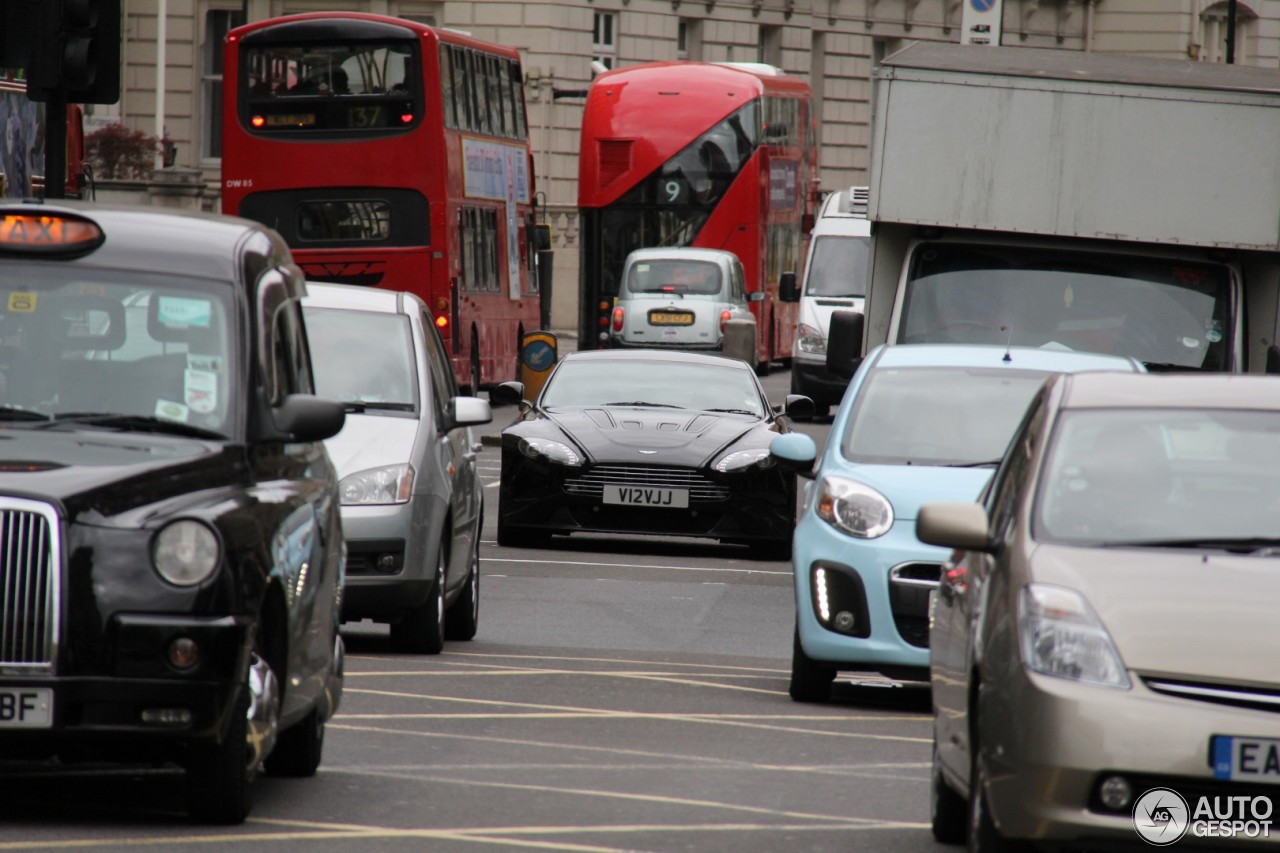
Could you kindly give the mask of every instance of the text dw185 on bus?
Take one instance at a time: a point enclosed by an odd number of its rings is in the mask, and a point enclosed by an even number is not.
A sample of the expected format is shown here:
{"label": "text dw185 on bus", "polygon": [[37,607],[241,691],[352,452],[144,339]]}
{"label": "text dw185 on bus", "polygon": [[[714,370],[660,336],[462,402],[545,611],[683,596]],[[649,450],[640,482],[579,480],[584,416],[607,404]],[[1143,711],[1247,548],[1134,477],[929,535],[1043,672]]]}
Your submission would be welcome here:
{"label": "text dw185 on bus", "polygon": [[757,367],[766,371],[771,360],[790,358],[796,316],[796,304],[779,301],[779,283],[784,273],[800,274],[807,230],[816,206],[817,152],[808,83],[765,65],[691,62],[655,62],[605,72],[596,77],[588,93],[581,135],[579,189],[582,243],[579,314],[579,348],[605,347],[625,257],[637,247],[688,246],[729,250],[743,263],[748,292],[764,291],[764,300],[750,303],[757,320]]}
{"label": "text dw185 on bus", "polygon": [[223,211],[263,222],[280,232],[309,279],[411,291],[425,300],[450,354],[459,384],[474,389],[516,377],[520,338],[539,326],[539,297],[534,267],[533,172],[520,61],[517,50],[401,19],[361,13],[320,13],[286,16],[245,25],[228,32],[224,52]]}

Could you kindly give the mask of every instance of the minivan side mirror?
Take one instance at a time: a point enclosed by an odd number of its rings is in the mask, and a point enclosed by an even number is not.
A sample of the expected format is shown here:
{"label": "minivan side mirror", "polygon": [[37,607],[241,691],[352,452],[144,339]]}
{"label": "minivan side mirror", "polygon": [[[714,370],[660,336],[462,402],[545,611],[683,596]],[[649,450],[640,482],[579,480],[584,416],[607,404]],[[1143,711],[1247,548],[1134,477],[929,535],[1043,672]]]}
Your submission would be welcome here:
{"label": "minivan side mirror", "polygon": [[852,377],[861,361],[865,319],[862,311],[838,310],[832,313],[828,333],[826,366],[831,375],[846,379]]}
{"label": "minivan side mirror", "polygon": [[798,302],[800,298],[800,293],[798,288],[796,275],[794,271],[782,272],[780,279],[779,292],[779,301],[791,303]]}

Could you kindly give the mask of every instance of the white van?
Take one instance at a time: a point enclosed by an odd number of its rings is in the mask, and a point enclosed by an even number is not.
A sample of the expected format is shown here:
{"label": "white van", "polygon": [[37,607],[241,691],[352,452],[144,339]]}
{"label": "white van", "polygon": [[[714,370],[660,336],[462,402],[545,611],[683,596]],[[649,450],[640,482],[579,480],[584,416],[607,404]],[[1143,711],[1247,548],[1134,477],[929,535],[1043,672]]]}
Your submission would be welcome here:
{"label": "white van", "polygon": [[802,286],[790,295],[799,302],[798,319],[791,363],[791,392],[808,396],[814,401],[817,415],[824,416],[841,400],[848,382],[829,373],[826,368],[827,337],[832,313],[837,310],[864,311],[870,227],[866,214],[869,193],[867,187],[852,187],[829,194],[824,201],[812,231]]}

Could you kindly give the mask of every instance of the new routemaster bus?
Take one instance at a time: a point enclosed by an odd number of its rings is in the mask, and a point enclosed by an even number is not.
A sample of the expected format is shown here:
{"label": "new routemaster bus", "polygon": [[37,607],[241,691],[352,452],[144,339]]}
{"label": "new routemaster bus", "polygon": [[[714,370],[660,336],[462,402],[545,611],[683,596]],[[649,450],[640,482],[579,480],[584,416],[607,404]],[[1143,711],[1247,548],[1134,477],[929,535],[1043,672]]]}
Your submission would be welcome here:
{"label": "new routemaster bus", "polygon": [[764,300],[750,303],[757,320],[757,366],[763,373],[771,360],[790,358],[797,306],[778,300],[779,283],[785,273],[800,275],[805,237],[816,206],[817,151],[811,112],[811,90],[806,82],[766,65],[692,62],[654,62],[608,71],[595,78],[587,96],[581,136],[579,186],[582,245],[580,265],[579,348],[605,347],[624,260],[632,249],[657,246],[690,246],[731,250],[742,260],[749,292],[764,291]]}
{"label": "new routemaster bus", "polygon": [[533,173],[520,60],[517,50],[401,19],[362,13],[313,13],[264,20],[236,28],[227,35],[224,58],[223,211],[260,221],[280,231],[309,279],[413,291],[426,302],[449,351],[459,384],[474,389],[516,377],[519,340],[539,325],[539,297],[533,270]]}

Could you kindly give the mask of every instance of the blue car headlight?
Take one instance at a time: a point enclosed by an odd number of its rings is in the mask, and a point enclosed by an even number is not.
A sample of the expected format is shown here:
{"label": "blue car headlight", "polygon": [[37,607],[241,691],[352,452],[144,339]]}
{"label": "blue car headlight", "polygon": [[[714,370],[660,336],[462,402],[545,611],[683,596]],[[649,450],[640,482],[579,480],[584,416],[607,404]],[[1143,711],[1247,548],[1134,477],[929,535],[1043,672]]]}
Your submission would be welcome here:
{"label": "blue car headlight", "polygon": [[891,528],[894,518],[893,508],[888,499],[875,489],[853,480],[841,477],[826,476],[818,484],[814,502],[815,512],[819,518],[842,532],[859,538],[872,539],[884,535]]}
{"label": "blue car headlight", "polygon": [[770,455],[768,447],[745,450],[739,450],[728,453],[715,462],[713,466],[714,470],[724,473],[743,470],[753,466],[760,468],[767,468],[772,467],[776,464]]}
{"label": "blue car headlight", "polygon": [[582,456],[572,447],[562,442],[540,438],[520,438],[518,445],[519,451],[525,456],[532,459],[544,459],[560,464],[572,467],[577,467],[583,464]]}

